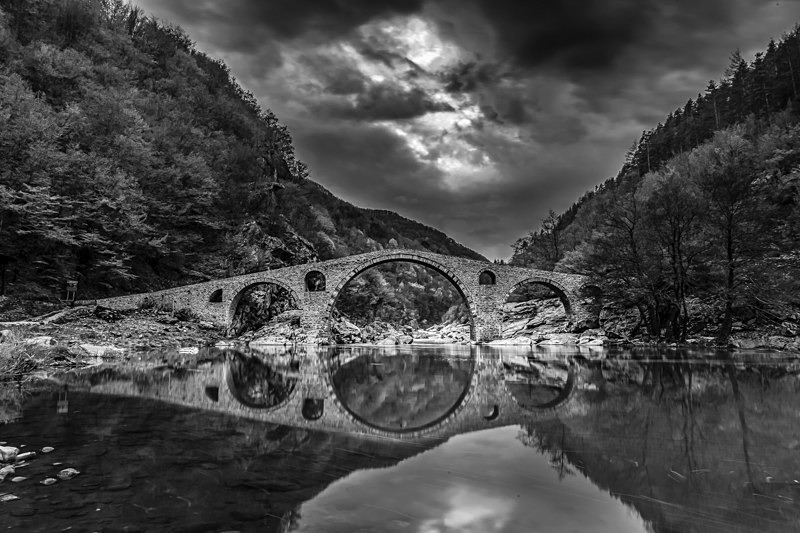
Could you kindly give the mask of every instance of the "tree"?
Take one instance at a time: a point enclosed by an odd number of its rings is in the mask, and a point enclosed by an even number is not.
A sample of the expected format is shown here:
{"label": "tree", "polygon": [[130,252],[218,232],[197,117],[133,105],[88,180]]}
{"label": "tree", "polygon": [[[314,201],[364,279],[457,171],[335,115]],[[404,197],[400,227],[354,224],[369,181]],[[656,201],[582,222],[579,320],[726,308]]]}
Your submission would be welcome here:
{"label": "tree", "polygon": [[727,344],[731,331],[734,307],[742,284],[745,280],[743,276],[745,267],[758,258],[758,252],[763,249],[763,225],[765,204],[763,200],[763,181],[756,168],[754,145],[746,137],[742,125],[730,129],[717,132],[710,141],[696,150],[691,164],[697,169],[695,179],[707,206],[706,221],[716,241],[718,267],[721,273],[721,290],[724,303],[724,314],[718,337],[720,343]]}

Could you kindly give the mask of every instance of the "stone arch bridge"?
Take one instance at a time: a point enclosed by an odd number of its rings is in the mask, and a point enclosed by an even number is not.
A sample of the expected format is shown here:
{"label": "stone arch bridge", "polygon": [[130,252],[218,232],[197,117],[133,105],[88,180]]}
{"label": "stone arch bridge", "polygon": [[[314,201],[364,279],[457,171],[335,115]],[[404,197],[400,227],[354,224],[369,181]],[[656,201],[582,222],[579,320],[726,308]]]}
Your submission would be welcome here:
{"label": "stone arch bridge", "polygon": [[485,342],[498,338],[500,332],[501,306],[516,287],[525,282],[541,283],[553,289],[563,302],[572,331],[580,331],[597,326],[599,311],[599,289],[591,285],[585,276],[538,270],[438,254],[426,251],[394,249],[373,252],[226,278],[159,291],[98,300],[96,304],[119,309],[133,308],[149,304],[174,309],[186,308],[205,320],[224,327],[230,325],[241,297],[249,287],[269,282],[287,290],[301,312],[301,324],[311,344],[325,343],[329,336],[332,309],[340,292],[351,279],[371,267],[388,262],[408,262],[427,266],[440,273],[458,289],[470,311],[472,340]]}

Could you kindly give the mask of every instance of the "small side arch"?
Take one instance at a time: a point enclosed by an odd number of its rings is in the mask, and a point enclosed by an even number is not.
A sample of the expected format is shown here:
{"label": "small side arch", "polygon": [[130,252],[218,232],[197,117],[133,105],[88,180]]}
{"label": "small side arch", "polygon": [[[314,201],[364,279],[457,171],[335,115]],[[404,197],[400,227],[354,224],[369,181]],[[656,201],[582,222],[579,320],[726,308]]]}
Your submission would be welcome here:
{"label": "small side arch", "polygon": [[555,280],[537,276],[532,276],[521,280],[513,285],[506,294],[503,301],[507,301],[513,292],[524,284],[531,283],[536,283],[546,286],[555,292],[564,307],[566,316],[569,320],[573,315],[573,303],[570,299],[571,293],[564,285]]}
{"label": "small side arch", "polygon": [[492,421],[497,419],[501,410],[497,404],[493,404],[491,405],[487,405],[483,412],[483,416],[484,420],[488,421]]}
{"label": "small side arch", "polygon": [[221,289],[216,289],[210,294],[209,299],[209,303],[221,303],[223,299],[223,290]]}
{"label": "small side arch", "polygon": [[497,278],[496,274],[492,271],[488,269],[484,269],[479,273],[478,280],[479,285],[495,285],[497,282]]}
{"label": "small side arch", "polygon": [[326,291],[326,278],[324,274],[317,270],[312,270],[307,272],[304,278],[304,284],[306,292],[322,292]]}
{"label": "small side arch", "polygon": [[324,399],[316,398],[305,398],[302,406],[301,413],[304,419],[311,421],[314,421],[320,419],[324,413]]}

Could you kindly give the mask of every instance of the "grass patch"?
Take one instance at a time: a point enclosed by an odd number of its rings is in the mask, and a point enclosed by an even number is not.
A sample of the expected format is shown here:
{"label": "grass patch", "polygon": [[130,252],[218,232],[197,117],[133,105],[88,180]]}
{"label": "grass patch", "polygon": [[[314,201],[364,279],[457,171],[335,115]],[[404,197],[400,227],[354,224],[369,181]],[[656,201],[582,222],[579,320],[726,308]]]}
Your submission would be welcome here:
{"label": "grass patch", "polygon": [[29,374],[38,368],[36,355],[39,350],[34,347],[26,345],[19,334],[12,331],[11,334],[0,343],[0,381],[13,380],[17,380]]}

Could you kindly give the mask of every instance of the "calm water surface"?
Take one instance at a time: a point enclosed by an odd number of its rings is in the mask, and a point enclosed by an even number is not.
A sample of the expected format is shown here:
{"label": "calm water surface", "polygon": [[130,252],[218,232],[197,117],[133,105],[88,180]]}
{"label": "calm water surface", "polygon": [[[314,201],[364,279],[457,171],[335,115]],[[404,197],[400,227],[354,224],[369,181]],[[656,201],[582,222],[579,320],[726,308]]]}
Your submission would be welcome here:
{"label": "calm water surface", "polygon": [[[15,471],[24,481],[0,483],[0,491],[20,498],[0,505],[0,529],[15,531],[128,531],[433,532],[627,531],[800,531],[800,363],[763,353],[766,363],[745,365],[720,353],[642,350],[581,352],[578,348],[539,349],[439,346],[386,348],[272,349],[261,352],[210,350],[188,364],[175,352],[117,365],[103,365],[57,376],[35,385],[0,384],[0,441],[29,451],[54,446]],[[80,476],[45,487],[38,482],[68,466],[80,470]],[[620,359],[593,360],[604,355]]]}

